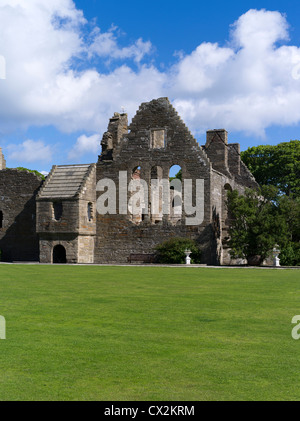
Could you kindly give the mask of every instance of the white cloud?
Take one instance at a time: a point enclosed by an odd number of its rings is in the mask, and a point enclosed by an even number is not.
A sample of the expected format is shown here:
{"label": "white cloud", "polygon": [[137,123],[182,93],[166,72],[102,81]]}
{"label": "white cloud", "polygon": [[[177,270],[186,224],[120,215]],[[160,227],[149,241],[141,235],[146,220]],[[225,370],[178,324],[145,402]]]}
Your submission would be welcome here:
{"label": "white cloud", "polygon": [[[263,135],[265,129],[274,124],[288,125],[300,123],[300,80],[299,76],[300,48],[282,43],[288,41],[288,26],[285,16],[277,12],[250,10],[239,18],[231,27],[231,40],[225,47],[207,42],[200,44],[192,53],[185,55],[181,52],[177,63],[161,71],[153,65],[147,65],[143,62],[152,51],[152,45],[140,38],[129,45],[120,46],[116,27],[102,33],[97,27],[86,36],[86,22],[81,11],[77,10],[72,0],[0,0],[0,54],[6,60],[6,80],[0,80],[0,127],[7,130],[34,125],[53,125],[62,131],[71,132],[78,130],[101,133],[106,130],[108,119],[124,105],[130,117],[134,115],[140,103],[162,96],[168,96],[190,128],[195,132],[220,127]],[[113,63],[110,71],[100,72],[93,61],[96,56],[104,61]],[[78,140],[73,151],[84,153],[84,140]],[[82,63],[85,70],[77,71],[74,63]],[[136,63],[131,68],[129,59]]]}
{"label": "white cloud", "polygon": [[172,87],[174,94],[174,104],[182,115],[187,121],[194,131],[217,127],[225,127],[229,130],[239,130],[263,136],[266,128],[274,124],[285,125],[300,123],[300,111],[299,80],[295,76],[297,72],[297,66],[300,62],[300,48],[295,46],[277,46],[277,42],[288,39],[288,25],[285,17],[278,12],[250,10],[239,18],[232,27],[232,44],[228,47],[220,47],[215,44],[202,44],[190,55],[182,59],[177,65]]}
{"label": "white cloud", "polygon": [[232,37],[237,46],[255,50],[257,55],[257,50],[264,51],[271,48],[278,40],[289,40],[288,31],[288,25],[286,19],[281,13],[272,11],[251,9],[237,20],[232,26]]}
{"label": "white cloud", "polygon": [[33,162],[51,162],[53,154],[51,146],[47,145],[42,141],[34,141],[29,139],[18,145],[16,144],[12,144],[7,147],[8,153],[8,158],[16,161],[32,163]]}
{"label": "white cloud", "polygon": [[45,0],[2,0],[0,4],[0,54],[6,59],[6,81],[0,81],[0,126],[2,131],[32,125],[54,125],[63,131],[70,132],[78,130],[100,130],[106,126],[108,116],[124,103],[127,110],[135,111],[138,102],[148,99],[161,92],[158,72],[155,68],[140,66],[136,72],[126,65],[119,64],[109,73],[101,73],[92,66],[80,72],[74,70],[74,59],[78,60],[86,66],[89,62],[89,54],[96,54],[106,59],[131,59],[139,63],[143,56],[150,52],[151,44],[140,39],[128,47],[119,47],[114,32],[102,33],[95,27],[91,35],[94,42],[85,42],[82,30],[85,23],[82,12],[78,11],[71,0],[56,0],[49,2]]}
{"label": "white cloud", "polygon": [[117,37],[115,33],[117,29],[116,27],[112,27],[109,31],[105,33],[101,33],[99,27],[95,32],[95,37],[93,43],[89,46],[88,51],[90,56],[94,54],[100,57],[107,57],[111,59],[134,59],[135,62],[140,63],[144,56],[150,53],[152,49],[152,45],[150,41],[145,42],[140,38],[133,44],[128,47],[119,47],[117,41]]}
{"label": "white cloud", "polygon": [[197,96],[202,92],[207,90],[213,86],[226,64],[234,55],[233,49],[227,48],[220,48],[218,44],[202,43],[190,55],[183,57],[173,69],[173,78],[172,82],[174,91],[177,95],[175,96],[188,95]]}
{"label": "white cloud", "polygon": [[75,159],[79,159],[84,155],[89,153],[93,153],[96,156],[100,151],[100,145],[101,137],[99,134],[95,134],[90,136],[82,135],[78,138],[74,146],[69,153],[68,158],[71,160]]}

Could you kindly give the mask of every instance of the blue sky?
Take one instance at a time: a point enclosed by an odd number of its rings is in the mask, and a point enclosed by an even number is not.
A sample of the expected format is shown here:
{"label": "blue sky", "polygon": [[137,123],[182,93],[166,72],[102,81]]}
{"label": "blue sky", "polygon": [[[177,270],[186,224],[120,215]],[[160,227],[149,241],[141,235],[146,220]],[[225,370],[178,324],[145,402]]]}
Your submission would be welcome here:
{"label": "blue sky", "polygon": [[59,0],[0,0],[0,56],[5,59],[5,78],[0,64],[0,145],[4,151],[8,167],[22,166],[47,172],[53,164],[88,163],[97,161],[101,137],[113,112],[125,109],[131,120],[140,103],[167,95],[201,145],[205,143],[205,130],[226,127],[231,142],[240,142],[242,150],[261,144],[274,144],[300,138],[300,31],[297,19],[300,15],[300,1],[221,1],[207,2],[192,0],[177,2],[166,0],[139,1]]}

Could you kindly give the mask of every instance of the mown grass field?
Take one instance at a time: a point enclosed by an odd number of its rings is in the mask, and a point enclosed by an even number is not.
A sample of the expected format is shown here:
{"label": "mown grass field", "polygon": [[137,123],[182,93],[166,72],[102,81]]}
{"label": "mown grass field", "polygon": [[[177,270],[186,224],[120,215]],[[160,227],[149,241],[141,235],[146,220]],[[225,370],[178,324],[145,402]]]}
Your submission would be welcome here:
{"label": "mown grass field", "polygon": [[213,400],[300,400],[300,342],[292,339],[292,317],[300,313],[300,274],[299,270],[123,267],[9,265],[0,265],[0,314],[6,318],[6,340],[0,340],[0,400]]}

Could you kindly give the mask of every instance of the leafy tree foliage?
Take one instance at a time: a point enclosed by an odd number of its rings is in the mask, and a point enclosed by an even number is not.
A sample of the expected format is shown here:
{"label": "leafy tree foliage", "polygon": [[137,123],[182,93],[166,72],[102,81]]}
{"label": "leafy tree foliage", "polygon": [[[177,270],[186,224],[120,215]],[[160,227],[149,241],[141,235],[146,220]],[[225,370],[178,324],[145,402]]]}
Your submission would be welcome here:
{"label": "leafy tree foliage", "polygon": [[281,192],[287,195],[293,194],[299,196],[300,194],[300,140],[293,140],[289,142],[284,142],[277,145],[261,145],[256,147],[252,147],[241,153],[242,159],[254,176],[260,185],[273,185],[279,188]]}
{"label": "leafy tree foliage", "polygon": [[[300,140],[293,140],[289,142],[284,142],[277,145],[265,145],[249,148],[241,154],[242,159],[261,186],[276,186],[278,190],[276,194],[269,205],[271,215],[273,219],[274,227],[260,226],[260,228],[265,230],[263,235],[275,236],[281,251],[280,256],[281,265],[300,265]],[[278,228],[279,225],[281,227],[276,234],[273,228]],[[269,215],[266,215],[266,220],[268,220]]]}
{"label": "leafy tree foliage", "polygon": [[32,173],[40,177],[44,180],[45,180],[45,176],[39,172],[35,170],[31,170],[23,167],[18,167],[15,169],[17,169],[21,171],[27,171]]}
{"label": "leafy tree foliage", "polygon": [[195,241],[189,239],[176,237],[166,241],[161,244],[156,248],[158,256],[158,262],[161,263],[177,264],[181,264],[185,263],[185,250],[188,249],[192,252],[191,257],[192,263],[200,263],[201,259],[201,252],[197,245]]}
{"label": "leafy tree foliage", "polygon": [[284,230],[285,234],[277,240],[280,247],[281,252],[279,256],[281,265],[286,266],[296,266],[300,265],[300,197],[296,197],[283,195],[278,198],[278,217],[284,221],[285,226]]}
{"label": "leafy tree foliage", "polygon": [[233,258],[243,258],[247,259],[248,264],[261,264],[272,251],[277,242],[281,237],[286,235],[284,231],[285,227],[285,222],[283,217],[279,217],[278,212],[278,208],[276,200],[277,196],[277,189],[272,186],[265,186],[258,190],[252,189],[247,189],[244,195],[239,195],[237,191],[228,192],[228,209],[230,214],[231,224],[229,230],[230,237],[228,244],[231,249],[230,253]]}
{"label": "leafy tree foliage", "polygon": [[246,258],[249,264],[252,262],[255,256],[259,256],[257,263],[260,264],[272,251],[275,245],[279,245],[281,252],[279,256],[281,265],[284,266],[293,266],[300,265],[300,198],[298,197],[283,195],[275,186],[264,186],[258,190],[247,189],[244,195],[239,195],[237,191],[228,192],[228,207],[231,218],[231,225],[229,231],[230,239],[228,243],[231,248],[231,255],[235,258],[239,257]]}
{"label": "leafy tree foliage", "polygon": [[169,179],[170,183],[173,179],[180,179],[178,180],[182,181],[182,169],[180,169],[176,175],[174,176],[176,177],[170,177]]}

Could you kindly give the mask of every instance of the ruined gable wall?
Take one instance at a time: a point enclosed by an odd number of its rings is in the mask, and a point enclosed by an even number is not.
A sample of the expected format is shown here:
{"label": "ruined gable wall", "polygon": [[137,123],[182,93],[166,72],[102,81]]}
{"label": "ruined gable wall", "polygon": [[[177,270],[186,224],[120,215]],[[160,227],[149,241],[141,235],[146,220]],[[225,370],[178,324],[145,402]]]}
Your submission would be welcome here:
{"label": "ruined gable wall", "polygon": [[[211,239],[211,197],[210,193],[211,175],[211,165],[206,155],[191,134],[167,99],[162,98],[141,105],[129,128],[130,132],[123,138],[118,147],[113,153],[113,160],[104,160],[100,157],[97,166],[97,181],[106,178],[114,180],[117,187],[117,210],[119,206],[119,171],[127,171],[128,178],[127,183],[131,178],[131,173],[134,168],[141,166],[140,175],[150,186],[151,169],[156,166],[162,168],[162,178],[169,178],[169,170],[174,164],[182,167],[183,179],[203,179],[205,196],[204,205],[205,210],[203,223],[199,226],[186,226],[184,221],[179,221],[176,226],[171,225],[165,216],[159,224],[152,224],[147,217],[138,225],[134,224],[127,215],[97,215],[97,243],[95,249],[95,263],[116,262],[127,262],[127,257],[132,253],[151,253],[158,244],[173,236],[187,237],[197,239],[206,251],[203,259],[210,263],[213,253],[210,249]],[[155,142],[160,142],[162,138],[161,131],[164,130],[165,136],[165,147],[157,148],[152,148],[153,134],[157,129],[159,132]],[[195,203],[195,196],[192,201]]]}
{"label": "ruined gable wall", "polygon": [[236,184],[237,184],[244,187],[245,188],[251,188],[255,189],[259,186],[257,182],[252,174],[248,168],[244,163],[245,162],[241,161],[240,166],[240,175],[236,177]]}
{"label": "ruined gable wall", "polygon": [[207,131],[206,143],[203,147],[212,164],[213,169],[223,174],[230,180],[230,179],[236,184],[237,188],[240,192],[243,192],[245,187],[252,188],[257,188],[258,185],[253,176],[241,159],[240,154],[240,143],[228,143],[228,132],[224,129],[215,129]]}

